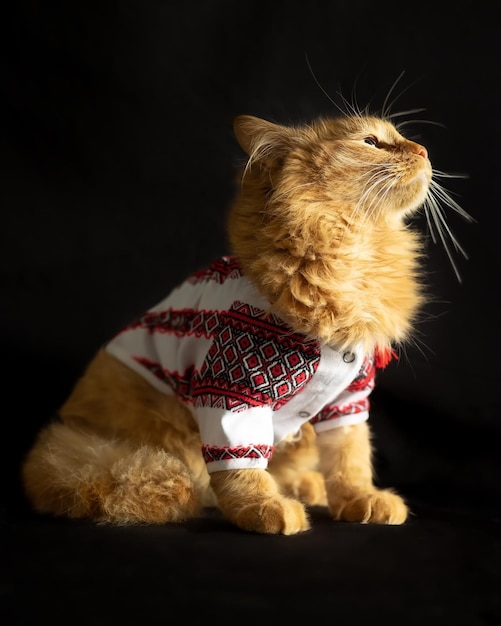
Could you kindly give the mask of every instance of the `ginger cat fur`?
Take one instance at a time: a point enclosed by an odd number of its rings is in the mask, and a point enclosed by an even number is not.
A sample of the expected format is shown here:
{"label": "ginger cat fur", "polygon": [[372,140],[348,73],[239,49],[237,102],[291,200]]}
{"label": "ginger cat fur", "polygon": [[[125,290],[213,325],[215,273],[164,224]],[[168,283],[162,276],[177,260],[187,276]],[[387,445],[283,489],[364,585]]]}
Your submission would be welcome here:
{"label": "ginger cat fur", "polygon": [[[228,219],[228,239],[245,275],[269,303],[269,312],[283,320],[293,331],[316,343],[343,350],[359,344],[365,354],[384,353],[408,340],[424,297],[419,278],[420,238],[407,222],[428,200],[433,172],[424,147],[403,137],[388,119],[357,113],[289,127],[250,116],[238,116],[234,123],[235,136],[248,157]],[[367,421],[316,432],[309,420],[304,422],[299,432],[277,442],[267,468],[231,469],[209,473],[203,456],[199,428],[188,405],[175,394],[164,393],[103,348],[96,355],[59,411],[58,419],[45,426],[25,458],[21,471],[26,494],[34,509],[42,513],[116,524],[181,522],[197,515],[202,507],[217,506],[225,517],[241,529],[258,533],[293,534],[309,529],[308,505],[327,505],[333,519],[364,523],[402,524],[409,513],[403,499],[390,489],[380,490],[373,483],[371,435]]]}

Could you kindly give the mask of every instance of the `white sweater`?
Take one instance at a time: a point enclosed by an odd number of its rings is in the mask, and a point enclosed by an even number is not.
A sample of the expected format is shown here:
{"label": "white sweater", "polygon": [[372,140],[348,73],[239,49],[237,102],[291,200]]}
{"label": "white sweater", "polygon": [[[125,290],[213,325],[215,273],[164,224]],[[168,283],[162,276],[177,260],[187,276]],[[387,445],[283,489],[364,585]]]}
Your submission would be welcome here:
{"label": "white sweater", "polygon": [[374,358],[363,354],[359,347],[343,352],[296,334],[278,316],[267,314],[269,303],[242,274],[237,259],[224,257],[214,262],[208,269],[195,273],[136,321],[124,328],[106,346],[107,351],[145,378],[160,391],[177,396],[191,411],[199,426],[203,452],[209,472],[229,469],[266,468],[275,444],[290,434],[297,432],[304,422],[311,421],[317,431],[362,422],[368,418],[369,395],[374,386],[375,372]]}

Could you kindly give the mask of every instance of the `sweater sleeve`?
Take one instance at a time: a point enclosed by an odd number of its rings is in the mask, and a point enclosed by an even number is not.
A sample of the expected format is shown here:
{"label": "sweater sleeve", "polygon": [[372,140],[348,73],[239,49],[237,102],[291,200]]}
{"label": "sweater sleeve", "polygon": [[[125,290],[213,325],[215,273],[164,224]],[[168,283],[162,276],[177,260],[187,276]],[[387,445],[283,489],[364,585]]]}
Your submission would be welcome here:
{"label": "sweater sleeve", "polygon": [[215,471],[256,468],[266,468],[274,450],[273,437],[272,410],[268,406],[251,408],[237,412],[229,410],[220,410],[216,407],[205,407],[197,409],[197,413],[202,443],[202,452],[209,474]]}

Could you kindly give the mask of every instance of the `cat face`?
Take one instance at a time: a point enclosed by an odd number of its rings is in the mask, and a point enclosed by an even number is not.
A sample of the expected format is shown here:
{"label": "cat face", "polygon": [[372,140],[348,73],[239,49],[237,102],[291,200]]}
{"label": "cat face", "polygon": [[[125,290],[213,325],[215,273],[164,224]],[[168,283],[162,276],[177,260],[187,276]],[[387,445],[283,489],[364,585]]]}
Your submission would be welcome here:
{"label": "cat face", "polygon": [[240,116],[235,123],[235,131],[241,145],[250,156],[249,163],[267,171],[269,207],[273,204],[273,195],[279,200],[287,197],[292,203],[300,194],[302,200],[308,199],[315,203],[321,202],[339,217],[350,220],[356,217],[365,220],[398,221],[418,208],[426,199],[432,177],[432,170],[426,148],[403,137],[390,122],[373,116],[358,116],[322,119],[306,126],[294,128],[280,126],[248,116]]}
{"label": "cat face", "polygon": [[353,185],[352,196],[354,201],[358,196],[357,211],[383,217],[406,214],[413,211],[423,203],[427,194],[432,175],[432,171],[426,148],[405,138],[387,121],[372,117],[354,117],[323,122],[313,128],[318,138],[314,139],[321,147],[326,157],[330,151],[330,158],[326,159],[325,166],[326,185],[331,185],[333,190],[340,183],[346,191]]}

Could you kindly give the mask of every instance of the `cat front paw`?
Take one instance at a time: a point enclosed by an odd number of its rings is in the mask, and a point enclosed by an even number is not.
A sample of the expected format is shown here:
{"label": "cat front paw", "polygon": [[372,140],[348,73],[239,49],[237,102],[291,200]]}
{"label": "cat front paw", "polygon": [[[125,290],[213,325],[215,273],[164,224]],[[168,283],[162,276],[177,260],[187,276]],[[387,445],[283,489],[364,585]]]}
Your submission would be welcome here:
{"label": "cat front paw", "polygon": [[329,510],[335,519],[352,522],[397,525],[402,524],[406,521],[408,514],[408,509],[405,503],[401,497],[389,490],[377,490],[367,493],[360,493],[350,498],[333,498],[329,504]]}
{"label": "cat front paw", "polygon": [[232,516],[235,524],[243,530],[265,534],[276,534],[291,535],[308,530],[310,526],[308,518],[303,505],[294,499],[277,497],[263,502],[252,503],[245,506],[238,511]]}

